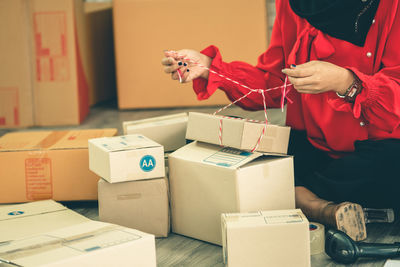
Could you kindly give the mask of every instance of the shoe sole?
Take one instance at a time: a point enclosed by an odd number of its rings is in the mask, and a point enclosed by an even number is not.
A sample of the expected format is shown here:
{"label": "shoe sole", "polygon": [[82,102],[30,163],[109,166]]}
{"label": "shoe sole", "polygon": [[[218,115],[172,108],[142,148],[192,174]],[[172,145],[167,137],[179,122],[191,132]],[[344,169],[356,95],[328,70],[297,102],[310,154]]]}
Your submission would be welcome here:
{"label": "shoe sole", "polygon": [[367,237],[365,221],[364,213],[363,209],[359,204],[351,203],[342,203],[338,208],[335,214],[336,220],[337,229],[345,233],[355,241],[361,241],[366,239]]}

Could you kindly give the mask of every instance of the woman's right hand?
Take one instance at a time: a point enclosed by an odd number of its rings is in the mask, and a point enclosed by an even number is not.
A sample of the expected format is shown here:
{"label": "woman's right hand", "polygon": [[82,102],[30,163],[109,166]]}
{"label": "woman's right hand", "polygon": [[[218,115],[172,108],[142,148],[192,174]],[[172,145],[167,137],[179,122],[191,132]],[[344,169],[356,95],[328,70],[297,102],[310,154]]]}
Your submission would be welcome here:
{"label": "woman's right hand", "polygon": [[164,51],[165,56],[161,62],[164,67],[165,73],[170,74],[173,80],[180,80],[180,83],[189,82],[197,78],[201,78],[208,79],[209,72],[208,69],[210,67],[212,60],[211,58],[194,50],[185,49],[177,51]]}

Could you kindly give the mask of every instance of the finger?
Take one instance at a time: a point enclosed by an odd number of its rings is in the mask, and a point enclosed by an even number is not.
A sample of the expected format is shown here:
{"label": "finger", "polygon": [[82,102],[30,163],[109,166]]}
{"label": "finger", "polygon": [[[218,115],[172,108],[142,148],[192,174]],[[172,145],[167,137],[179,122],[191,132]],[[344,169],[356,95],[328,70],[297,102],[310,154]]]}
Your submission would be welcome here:
{"label": "finger", "polygon": [[171,73],[176,71],[180,68],[181,68],[176,62],[175,64],[168,66],[164,67],[164,72],[167,73]]}
{"label": "finger", "polygon": [[177,72],[173,72],[172,74],[171,72],[171,76],[172,80],[179,80],[179,76]]}
{"label": "finger", "polygon": [[162,65],[166,66],[170,66],[174,64],[176,61],[171,57],[167,57],[163,58],[161,62],[162,64]]}
{"label": "finger", "polygon": [[313,75],[315,71],[313,68],[307,67],[302,66],[304,67],[296,66],[298,67],[290,68],[286,68],[282,70],[283,73],[291,77],[295,77],[300,78],[308,77]]}
{"label": "finger", "polygon": [[302,87],[308,85],[312,86],[316,84],[316,82],[313,76],[304,77],[298,78],[290,76],[288,76],[288,78],[291,84],[296,87]]}
{"label": "finger", "polygon": [[186,67],[180,70],[183,72],[181,72],[182,78],[182,82],[189,82],[191,80],[190,77],[190,69]]}
{"label": "finger", "polygon": [[300,88],[294,88],[298,91],[297,92],[304,94],[318,94],[323,92],[324,91],[310,89]]}

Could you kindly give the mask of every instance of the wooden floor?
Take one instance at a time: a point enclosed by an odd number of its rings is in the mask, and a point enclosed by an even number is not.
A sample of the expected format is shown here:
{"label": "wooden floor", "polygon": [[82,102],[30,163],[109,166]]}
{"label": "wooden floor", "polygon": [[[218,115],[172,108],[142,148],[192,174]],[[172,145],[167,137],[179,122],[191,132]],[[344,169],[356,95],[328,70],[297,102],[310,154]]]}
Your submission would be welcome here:
{"label": "wooden floor", "polygon": [[[170,234],[169,238],[161,238],[156,240],[157,256],[158,266],[198,266],[202,267],[215,266],[224,266],[222,259],[222,251],[221,247],[175,234]],[[214,112],[217,107],[201,108],[158,109],[146,110],[118,111],[115,104],[109,103],[92,108],[89,116],[82,125],[75,127],[30,128],[25,130],[56,129],[69,129],[102,128],[111,127],[118,128],[120,134],[122,134],[122,122],[124,121],[189,111]],[[374,224],[368,225],[368,242],[382,242],[387,243],[400,242],[400,222],[393,224]],[[97,202],[93,201],[91,202],[65,202],[64,204],[91,219],[98,220],[98,214]],[[223,113],[226,114],[256,119],[263,119],[263,112],[246,112],[238,108],[233,107]],[[336,264],[325,254],[321,254],[316,256],[312,256],[312,266],[344,266],[346,265]],[[356,264],[347,266],[375,267],[383,266],[385,261],[383,260],[359,260]],[[275,110],[268,113],[270,123],[282,124],[284,116],[279,110]],[[12,130],[0,129],[0,136]]]}

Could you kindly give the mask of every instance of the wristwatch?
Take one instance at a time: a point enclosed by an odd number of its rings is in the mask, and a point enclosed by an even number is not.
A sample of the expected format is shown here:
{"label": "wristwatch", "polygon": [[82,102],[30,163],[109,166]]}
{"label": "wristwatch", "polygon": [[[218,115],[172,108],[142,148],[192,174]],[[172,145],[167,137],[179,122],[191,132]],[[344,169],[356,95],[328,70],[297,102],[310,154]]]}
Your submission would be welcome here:
{"label": "wristwatch", "polygon": [[351,103],[355,101],[356,96],[360,93],[362,89],[362,85],[361,82],[358,77],[354,75],[354,79],[352,83],[346,91],[344,95],[342,95],[337,92],[336,93],[338,97],[342,98],[346,101]]}

